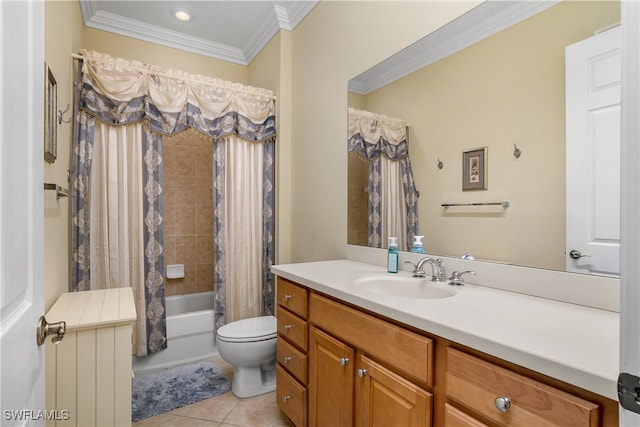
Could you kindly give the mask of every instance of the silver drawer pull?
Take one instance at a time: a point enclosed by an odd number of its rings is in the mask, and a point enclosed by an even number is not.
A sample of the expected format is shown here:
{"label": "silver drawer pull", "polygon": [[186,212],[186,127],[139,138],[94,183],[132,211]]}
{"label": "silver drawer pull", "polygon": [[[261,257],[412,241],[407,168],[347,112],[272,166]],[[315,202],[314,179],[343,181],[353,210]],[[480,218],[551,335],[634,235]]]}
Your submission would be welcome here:
{"label": "silver drawer pull", "polygon": [[290,301],[292,299],[293,295],[289,294],[285,294],[283,297],[285,301]]}
{"label": "silver drawer pull", "polygon": [[292,357],[288,356],[285,356],[283,359],[283,361],[286,365],[287,364],[292,360]]}
{"label": "silver drawer pull", "polygon": [[350,359],[348,358],[340,358],[339,361],[341,366],[345,366],[349,363]]}
{"label": "silver drawer pull", "polygon": [[499,411],[504,413],[507,412],[511,405],[511,402],[509,397],[497,397],[494,402],[496,407]]}
{"label": "silver drawer pull", "polygon": [[284,328],[284,330],[288,332],[289,331],[291,330],[293,326],[289,324],[285,324],[283,328]]}
{"label": "silver drawer pull", "polygon": [[358,377],[362,378],[367,375],[368,371],[367,369],[358,369],[357,372]]}
{"label": "silver drawer pull", "polygon": [[287,402],[293,397],[289,395],[284,395],[286,396],[282,396],[284,397],[282,398],[284,402]]}

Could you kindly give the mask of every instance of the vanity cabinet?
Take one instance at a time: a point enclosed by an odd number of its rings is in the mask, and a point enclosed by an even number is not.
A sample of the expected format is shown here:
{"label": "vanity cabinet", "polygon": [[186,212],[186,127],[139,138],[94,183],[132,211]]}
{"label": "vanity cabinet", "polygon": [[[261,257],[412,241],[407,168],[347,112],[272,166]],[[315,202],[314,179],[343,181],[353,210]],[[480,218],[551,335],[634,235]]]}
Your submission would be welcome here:
{"label": "vanity cabinet", "polygon": [[353,426],[354,414],[353,395],[354,397],[355,349],[312,326],[310,337],[310,347],[309,362],[310,366],[309,391],[309,427],[336,426]]}
{"label": "vanity cabinet", "polygon": [[[516,425],[523,426],[541,425],[550,426],[600,426],[600,407],[596,404],[471,355],[448,346],[446,358],[446,396],[468,411],[468,415],[477,414],[478,421],[483,419],[506,426]],[[483,425],[482,423],[473,424],[473,417],[463,417],[450,406],[445,419],[453,425]]]}
{"label": "vanity cabinet", "polygon": [[296,427],[355,426],[440,426],[455,427],[508,426],[618,426],[618,405],[615,401],[445,339],[382,317],[290,281],[278,277],[278,337],[277,394],[278,404]]}
{"label": "vanity cabinet", "polygon": [[276,392],[278,405],[295,426],[307,426],[307,375],[308,363],[307,359],[308,343],[308,289],[282,278],[277,277],[277,339]]}
{"label": "vanity cabinet", "polygon": [[377,425],[430,426],[432,422],[433,404],[433,394],[427,390],[433,382],[433,341],[429,338],[315,293],[310,293],[309,320],[311,324],[309,355],[309,427],[338,426],[373,426]]}

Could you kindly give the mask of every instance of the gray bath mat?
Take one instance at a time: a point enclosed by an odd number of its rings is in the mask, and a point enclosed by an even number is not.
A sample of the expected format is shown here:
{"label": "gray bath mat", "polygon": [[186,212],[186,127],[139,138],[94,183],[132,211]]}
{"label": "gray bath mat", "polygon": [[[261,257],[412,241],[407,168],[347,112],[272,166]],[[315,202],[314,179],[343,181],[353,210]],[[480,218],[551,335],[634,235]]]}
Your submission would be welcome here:
{"label": "gray bath mat", "polygon": [[231,383],[218,366],[208,362],[200,363],[172,368],[157,373],[136,377],[132,380],[132,421],[137,421],[206,399],[226,392],[231,389]]}

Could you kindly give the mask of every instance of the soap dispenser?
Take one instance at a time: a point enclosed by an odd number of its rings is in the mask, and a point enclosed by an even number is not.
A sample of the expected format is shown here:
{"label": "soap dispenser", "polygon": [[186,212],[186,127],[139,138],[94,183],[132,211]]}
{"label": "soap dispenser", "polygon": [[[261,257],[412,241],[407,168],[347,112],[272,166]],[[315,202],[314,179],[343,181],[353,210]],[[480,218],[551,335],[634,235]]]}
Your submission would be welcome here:
{"label": "soap dispenser", "polygon": [[388,250],[388,273],[398,273],[398,250],[397,237],[389,237]]}
{"label": "soap dispenser", "polygon": [[425,236],[416,236],[418,235],[414,236],[414,240],[412,250],[413,251],[411,252],[424,254],[424,250],[422,242],[423,237]]}

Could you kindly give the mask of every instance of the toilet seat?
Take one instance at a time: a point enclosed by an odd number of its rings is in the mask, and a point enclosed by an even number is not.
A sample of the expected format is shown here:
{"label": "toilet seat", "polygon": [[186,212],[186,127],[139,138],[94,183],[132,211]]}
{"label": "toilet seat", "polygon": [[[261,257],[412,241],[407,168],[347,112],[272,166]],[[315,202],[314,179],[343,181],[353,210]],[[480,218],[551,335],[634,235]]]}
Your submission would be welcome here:
{"label": "toilet seat", "polygon": [[277,319],[273,316],[263,316],[239,320],[224,325],[217,330],[217,338],[222,341],[231,342],[247,342],[262,341],[276,338],[277,332]]}

